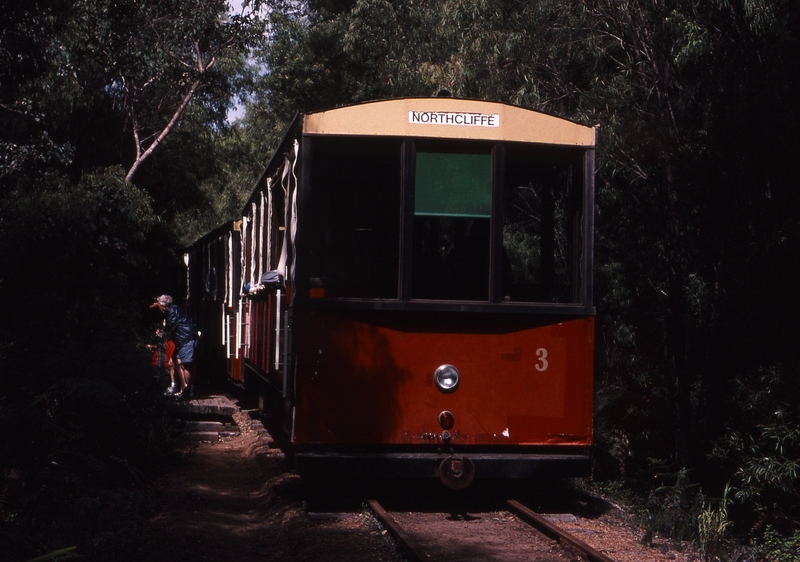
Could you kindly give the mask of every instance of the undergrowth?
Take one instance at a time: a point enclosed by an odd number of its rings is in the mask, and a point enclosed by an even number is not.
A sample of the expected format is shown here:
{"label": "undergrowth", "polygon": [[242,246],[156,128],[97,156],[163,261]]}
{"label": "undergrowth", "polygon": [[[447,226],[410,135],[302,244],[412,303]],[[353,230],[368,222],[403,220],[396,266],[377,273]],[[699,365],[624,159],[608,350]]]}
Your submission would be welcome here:
{"label": "undergrowth", "polygon": [[5,376],[0,383],[0,549],[4,561],[28,560],[52,552],[64,551],[58,559],[80,556],[81,550],[63,551],[90,539],[92,533],[107,526],[109,522],[159,509],[160,501],[152,483],[152,476],[169,461],[173,450],[170,434],[170,415],[163,394],[162,374],[149,365],[149,356],[143,348],[108,329],[103,329],[85,335],[64,337],[55,342],[28,347],[21,340],[5,354],[0,365]]}

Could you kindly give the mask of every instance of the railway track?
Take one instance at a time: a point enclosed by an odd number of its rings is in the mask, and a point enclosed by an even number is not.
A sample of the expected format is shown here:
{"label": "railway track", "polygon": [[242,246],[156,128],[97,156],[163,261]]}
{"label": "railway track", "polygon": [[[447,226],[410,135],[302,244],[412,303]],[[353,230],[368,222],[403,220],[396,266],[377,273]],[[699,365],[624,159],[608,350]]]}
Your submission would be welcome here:
{"label": "railway track", "polygon": [[506,504],[507,512],[481,516],[454,513],[445,519],[454,523],[446,529],[441,526],[443,513],[402,513],[390,514],[373,498],[366,501],[371,511],[410,559],[416,562],[423,562],[456,560],[460,562],[494,560],[509,562],[520,560],[545,562],[571,560],[584,560],[590,562],[614,562],[612,559],[561,529],[550,521],[514,500],[509,500]]}

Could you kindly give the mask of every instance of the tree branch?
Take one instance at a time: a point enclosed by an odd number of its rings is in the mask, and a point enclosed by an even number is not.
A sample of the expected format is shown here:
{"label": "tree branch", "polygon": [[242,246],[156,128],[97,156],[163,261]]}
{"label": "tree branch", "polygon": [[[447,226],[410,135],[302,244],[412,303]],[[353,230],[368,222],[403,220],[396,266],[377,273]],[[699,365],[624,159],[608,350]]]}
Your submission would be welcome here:
{"label": "tree branch", "polygon": [[136,152],[136,161],[140,160],[141,154],[141,141],[139,137],[138,130],[138,122],[136,116],[135,109],[131,106],[131,113],[132,125],[134,137]]}
{"label": "tree branch", "polygon": [[134,122],[134,134],[137,141],[137,158],[126,175],[126,180],[131,181],[134,174],[141,164],[174,128],[183,112],[188,105],[195,92],[202,80],[202,74],[194,82],[180,104],[167,125],[149,147],[140,155],[138,154],[140,149],[138,141],[138,134]]}
{"label": "tree branch", "polygon": [[198,41],[194,41],[194,45],[197,57],[198,76],[184,97],[167,125],[149,147],[142,153],[135,116],[133,109],[131,111],[137,155],[136,159],[126,175],[126,180],[131,181],[133,176],[141,164],[155,149],[174,128],[185,109],[188,105],[197,89],[201,83],[205,73],[215,64],[215,55],[212,55],[208,63],[203,65],[202,55]]}

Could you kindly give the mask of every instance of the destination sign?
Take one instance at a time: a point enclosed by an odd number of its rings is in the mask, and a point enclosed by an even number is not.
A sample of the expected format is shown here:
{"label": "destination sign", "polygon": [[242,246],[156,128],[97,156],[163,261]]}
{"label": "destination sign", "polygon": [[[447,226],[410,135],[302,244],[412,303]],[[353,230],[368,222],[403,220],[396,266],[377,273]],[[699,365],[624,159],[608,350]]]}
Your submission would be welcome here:
{"label": "destination sign", "polygon": [[416,111],[411,110],[409,113],[408,119],[411,124],[472,126],[483,127],[500,127],[500,114],[494,114],[471,113],[457,112]]}

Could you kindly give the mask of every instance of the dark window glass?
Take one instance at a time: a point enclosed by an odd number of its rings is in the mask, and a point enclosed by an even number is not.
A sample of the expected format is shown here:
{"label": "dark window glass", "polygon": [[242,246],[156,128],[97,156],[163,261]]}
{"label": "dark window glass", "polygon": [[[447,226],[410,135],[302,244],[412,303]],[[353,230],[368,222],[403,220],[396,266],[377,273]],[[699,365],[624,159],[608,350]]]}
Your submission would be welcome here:
{"label": "dark window glass", "polygon": [[577,302],[577,275],[580,246],[581,200],[580,155],[574,151],[510,145],[506,149],[505,166],[503,244],[503,273],[502,294],[507,300],[521,302]]}
{"label": "dark window glass", "polygon": [[452,152],[437,152],[433,150],[420,150],[416,153],[413,234],[412,298],[419,299],[487,301],[489,293],[489,276],[491,193],[491,157],[487,150],[477,153],[464,151]]}
{"label": "dark window glass", "polygon": [[312,140],[311,183],[311,216],[306,218],[311,234],[309,241],[311,251],[310,286],[323,288],[324,297],[377,298],[398,298],[399,236],[401,162],[400,141],[388,139],[344,138],[318,138]]}

